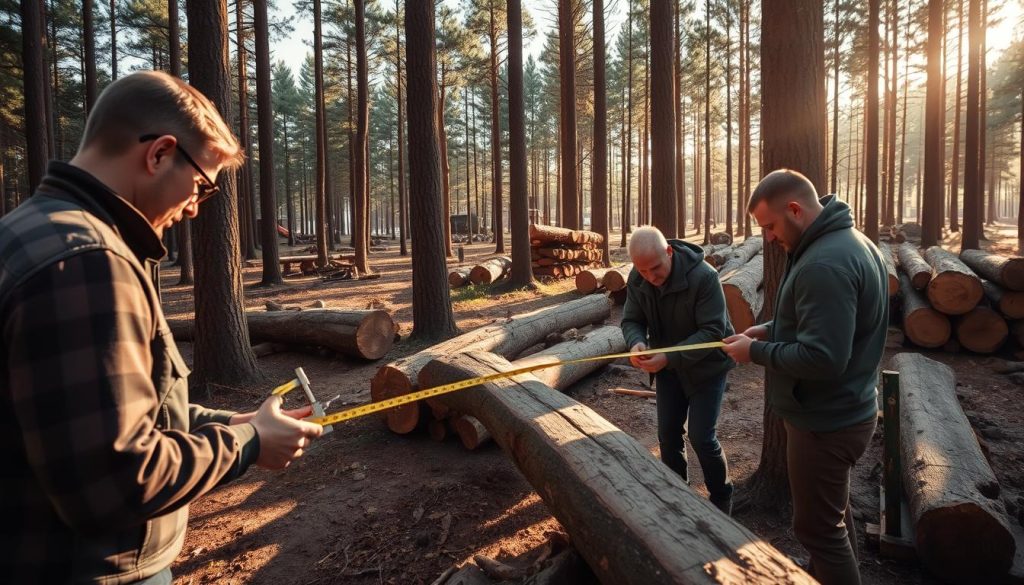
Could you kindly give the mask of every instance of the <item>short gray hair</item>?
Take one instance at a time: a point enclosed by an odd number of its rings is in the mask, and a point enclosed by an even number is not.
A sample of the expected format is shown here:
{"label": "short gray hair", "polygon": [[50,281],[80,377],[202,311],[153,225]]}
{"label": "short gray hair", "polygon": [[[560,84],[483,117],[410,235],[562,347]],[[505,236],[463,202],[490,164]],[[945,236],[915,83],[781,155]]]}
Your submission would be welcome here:
{"label": "short gray hair", "polygon": [[641,254],[650,254],[656,252],[666,253],[666,249],[669,245],[666,238],[658,228],[651,226],[641,226],[634,231],[628,243],[628,252],[631,258]]}

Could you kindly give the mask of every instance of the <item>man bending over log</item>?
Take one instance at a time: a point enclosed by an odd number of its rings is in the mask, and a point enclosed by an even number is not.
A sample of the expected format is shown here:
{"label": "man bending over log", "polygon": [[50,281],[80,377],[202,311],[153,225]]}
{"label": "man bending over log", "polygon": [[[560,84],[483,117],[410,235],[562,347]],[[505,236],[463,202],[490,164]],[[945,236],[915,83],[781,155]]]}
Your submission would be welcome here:
{"label": "man bending over log", "polygon": [[856,538],[849,498],[849,480],[852,467],[865,451],[876,426],[876,378],[885,340],[888,317],[888,272],[877,247],[855,229],[849,207],[832,195],[819,200],[813,184],[799,172],[783,169],[768,174],[754,190],[748,208],[762,228],[767,243],[777,240],[788,254],[788,267],[779,287],[773,320],[726,339],[726,352],[739,363],[752,361],[766,368],[767,401],[771,409],[784,420],[787,439],[787,462],[794,510],[793,525],[795,535],[811,555],[811,574],[823,584],[860,584]]}
{"label": "man bending over log", "polygon": [[239,143],[208,98],[179,79],[160,72],[136,72],[108,85],[89,114],[80,148],[70,163],[52,162],[33,196],[0,222],[0,459],[4,464],[0,504],[0,583],[171,583],[170,566],[183,545],[190,501],[243,474],[251,463],[274,469],[286,467],[323,428],[301,420],[311,409],[281,412],[279,396],[270,397],[257,412],[241,414],[188,404],[187,369],[166,324],[156,287],[163,231],[185,217],[196,217],[201,202],[217,194],[216,176],[237,167],[243,158]]}
{"label": "man bending over log", "polygon": [[[698,246],[679,240],[668,241],[657,228],[646,226],[635,230],[629,242],[629,251],[634,267],[627,280],[627,294],[621,326],[627,347],[634,351],[678,345],[718,341],[733,333],[727,314],[724,294],[716,270],[704,261],[704,250]],[[711,501],[726,514],[731,514],[733,486],[729,476],[727,460],[715,433],[725,387],[727,373],[734,363],[718,349],[664,354],[630,358],[634,366],[654,375],[656,382],[658,435],[662,461],[688,482],[686,453],[684,443],[684,425],[702,468]]]}

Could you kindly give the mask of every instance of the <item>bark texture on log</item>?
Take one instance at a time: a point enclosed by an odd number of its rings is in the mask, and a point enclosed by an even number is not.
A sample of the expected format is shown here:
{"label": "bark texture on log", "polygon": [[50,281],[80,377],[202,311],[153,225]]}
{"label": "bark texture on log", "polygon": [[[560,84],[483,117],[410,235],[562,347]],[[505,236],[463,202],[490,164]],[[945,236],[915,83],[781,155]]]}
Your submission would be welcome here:
{"label": "bark texture on log", "polygon": [[611,292],[619,291],[625,288],[628,277],[633,267],[633,263],[628,263],[623,265],[609,269],[603,276],[602,281],[604,288]]}
{"label": "bark texture on log", "polygon": [[885,243],[880,243],[879,248],[883,260],[886,266],[888,274],[888,295],[890,298],[894,297],[899,293],[900,287],[900,283],[891,247]]}
{"label": "bark texture on log", "polygon": [[763,248],[763,239],[759,236],[755,236],[747,239],[742,243],[735,247],[731,255],[722,263],[718,265],[719,272],[724,276],[748,263],[753,258],[762,252]]}
{"label": "bark texture on log", "polygon": [[[514,367],[518,368],[547,363],[592,357],[626,351],[625,341],[620,328],[616,326],[604,326],[592,330],[577,338],[561,342],[543,350],[512,362]],[[582,378],[608,364],[608,360],[602,360],[557,366],[537,371],[531,374],[555,390],[563,391]]]}
{"label": "bark texture on log", "polygon": [[1024,291],[1024,257],[1016,256],[1010,257],[974,249],[961,251],[960,259],[978,274],[997,283],[1004,288],[1015,291]]}
{"label": "bark texture on log", "polygon": [[599,233],[582,230],[574,230],[551,226],[536,224],[530,225],[530,236],[531,242],[537,241],[545,244],[549,243],[566,244],[599,244],[603,242],[603,237]]}
{"label": "bark texture on log", "polygon": [[504,256],[498,256],[489,259],[472,268],[469,278],[473,284],[491,284],[507,276],[511,267],[511,258]]}
{"label": "bark texture on log", "polygon": [[[300,311],[249,312],[245,314],[251,340],[255,342],[272,342],[290,345],[307,346],[321,346],[341,354],[372,360],[380,359],[392,348],[397,328],[391,317],[385,310],[366,310],[341,311],[333,309],[308,309]],[[194,337],[196,324],[193,320],[176,319],[167,321],[176,340],[189,341]]]}
{"label": "bark texture on log", "polygon": [[1005,508],[999,497],[1000,487],[980,448],[973,431],[956,398],[954,373],[949,367],[918,354],[900,353],[893,358],[892,369],[900,372],[900,426],[903,484],[907,492],[911,516],[915,525],[915,541],[918,558],[932,573],[952,582],[963,583],[991,582],[1008,571],[1014,556],[1015,544],[1007,522]]}
{"label": "bark texture on log", "polygon": [[[602,582],[619,584],[684,583],[814,583],[789,558],[719,511],[651,455],[647,448],[583,405],[541,383],[531,375],[489,383],[444,397],[452,407],[479,418],[533,486],[556,518],[567,529],[576,547]],[[431,386],[511,369],[512,365],[491,353],[471,352],[431,361],[420,373],[420,384]]]}
{"label": "bark texture on log", "polygon": [[[604,297],[591,295],[579,299],[518,316],[482,327],[425,349],[415,354],[400,359],[381,367],[371,381],[371,397],[374,402],[416,391],[418,387],[416,380],[420,370],[434,358],[471,350],[489,351],[503,356],[514,357],[533,345],[540,344],[549,333],[602,322],[610,316],[610,305]],[[413,431],[419,423],[421,405],[417,403],[389,409],[385,415],[390,429],[396,433],[403,434]]]}
{"label": "bark texture on log", "polygon": [[992,309],[979,305],[967,313],[957,318],[955,329],[957,338],[962,347],[976,353],[990,354],[1001,348],[1008,338],[1009,331],[1005,319]]}
{"label": "bark texture on log", "polygon": [[928,285],[932,276],[932,267],[927,263],[913,244],[905,243],[896,247],[900,269],[910,277],[913,287],[918,290],[924,290]]}
{"label": "bark texture on log", "polygon": [[761,310],[764,298],[761,286],[763,271],[763,256],[756,256],[741,267],[722,277],[722,285],[730,320],[735,331],[742,332],[756,324],[756,319]]}
{"label": "bark texture on log", "polygon": [[1024,291],[1015,291],[1007,290],[992,281],[983,280],[982,285],[986,297],[989,301],[995,307],[1008,319],[1020,319],[1024,318]]}
{"label": "bark texture on log", "polygon": [[927,289],[927,295],[934,309],[950,315],[959,315],[969,312],[980,302],[983,296],[983,291],[979,277],[953,254],[937,246],[933,246],[924,253],[925,260],[932,266],[932,277]]}
{"label": "bark texture on log", "polygon": [[902,299],[902,315],[904,332],[907,338],[917,345],[926,348],[935,348],[942,347],[949,341],[951,333],[951,325],[948,317],[944,314],[934,310],[923,295],[913,287],[909,276],[902,272],[900,276]]}

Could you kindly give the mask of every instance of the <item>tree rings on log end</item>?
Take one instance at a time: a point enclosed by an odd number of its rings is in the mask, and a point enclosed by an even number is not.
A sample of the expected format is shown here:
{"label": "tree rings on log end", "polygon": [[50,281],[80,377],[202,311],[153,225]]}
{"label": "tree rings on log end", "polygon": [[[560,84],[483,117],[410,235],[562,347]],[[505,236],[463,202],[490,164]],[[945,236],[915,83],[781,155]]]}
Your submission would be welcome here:
{"label": "tree rings on log end", "polygon": [[[371,381],[371,401],[376,402],[412,393],[415,389],[404,373],[397,369],[387,365],[380,368],[377,373]],[[389,429],[398,434],[408,434],[416,429],[421,418],[421,401],[389,409],[384,414]]]}
{"label": "tree rings on log end", "polygon": [[966,500],[960,504],[934,508],[922,514],[915,528],[916,549],[930,572],[952,583],[973,583],[996,582],[1008,572],[1014,555],[1015,543],[1011,533],[988,511],[983,509],[977,503]]}
{"label": "tree rings on log end", "polygon": [[940,348],[950,339],[951,327],[949,319],[944,314],[927,307],[916,310],[904,317],[904,332],[913,343],[924,348]]}
{"label": "tree rings on log end", "polygon": [[376,360],[381,358],[391,350],[395,339],[396,327],[392,317],[386,311],[378,310],[370,313],[358,325],[355,335],[355,341],[360,355],[369,360]]}
{"label": "tree rings on log end", "polygon": [[975,353],[992,353],[1002,347],[1008,336],[1009,330],[1005,320],[996,312],[986,307],[979,306],[959,318],[956,325],[957,337],[963,347]]}
{"label": "tree rings on log end", "polygon": [[960,273],[950,271],[937,274],[929,283],[927,289],[927,295],[932,307],[941,312],[950,315],[960,315],[968,312],[978,305],[984,294],[979,280],[975,277]]}

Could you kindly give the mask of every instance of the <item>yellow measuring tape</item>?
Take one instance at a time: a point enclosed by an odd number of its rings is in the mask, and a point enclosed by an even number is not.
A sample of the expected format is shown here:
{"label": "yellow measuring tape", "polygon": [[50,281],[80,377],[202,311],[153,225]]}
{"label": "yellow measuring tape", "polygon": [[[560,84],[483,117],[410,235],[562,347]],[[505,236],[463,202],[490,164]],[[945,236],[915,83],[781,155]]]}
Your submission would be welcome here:
{"label": "yellow measuring tape", "polygon": [[[325,426],[342,422],[418,401],[450,393],[491,381],[508,378],[527,373],[558,366],[595,361],[678,352],[720,348],[725,346],[724,342],[718,341],[662,348],[652,349],[639,352],[627,352],[539,364],[473,378],[439,386],[329,414],[304,420]],[[297,378],[274,389],[272,395],[281,395],[302,385]]]}

